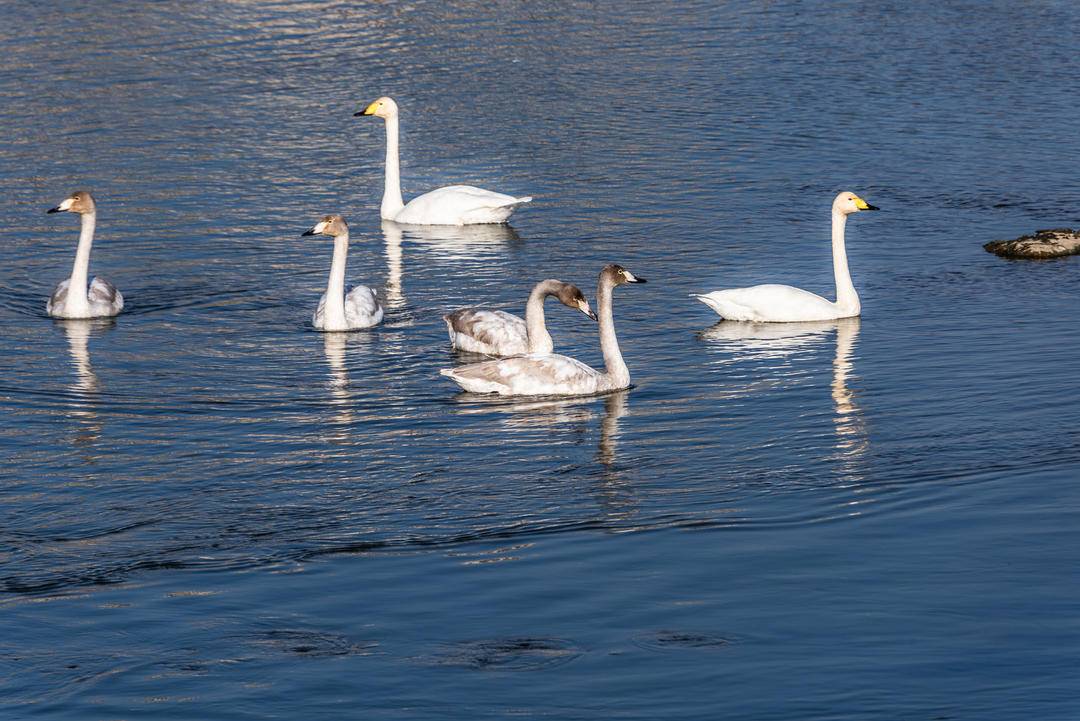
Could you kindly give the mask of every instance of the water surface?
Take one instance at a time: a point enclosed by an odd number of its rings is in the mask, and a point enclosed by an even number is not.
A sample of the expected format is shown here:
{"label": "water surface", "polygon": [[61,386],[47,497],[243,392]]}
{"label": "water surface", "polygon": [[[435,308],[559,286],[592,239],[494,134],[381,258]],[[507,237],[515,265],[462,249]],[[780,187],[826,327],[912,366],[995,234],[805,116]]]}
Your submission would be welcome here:
{"label": "water surface", "polygon": [[[1080,13],[1070,2],[1039,3],[797,3],[441,4],[179,3],[4,6],[0,118],[7,142],[0,149],[0,447],[0,696],[13,718],[760,719],[1075,719],[1080,712],[1077,480],[1080,444],[1077,260],[1008,263],[980,249],[989,240],[1080,222],[1074,99],[1080,90],[1071,44]],[[594,294],[596,272],[617,261],[650,281],[615,291],[615,321],[636,388],[601,398],[508,402],[460,395],[437,371],[454,363],[440,314],[478,301],[518,312],[536,279],[559,276]],[[861,319],[780,327],[722,323],[689,292],[780,281],[831,295],[828,203],[845,188],[884,208],[848,222],[849,259],[865,312]],[[505,227],[414,229],[380,223],[382,123],[351,114],[382,93],[401,104],[404,196],[459,181],[537,198]],[[92,265],[125,292],[126,312],[112,321],[51,321],[43,300],[71,266],[76,219],[43,212],[81,187],[94,192],[100,211]],[[298,237],[322,215],[339,211],[351,221],[350,280],[379,286],[388,310],[383,326],[349,336],[316,334],[309,323],[330,263],[329,240]],[[595,324],[556,304],[547,315],[558,350],[599,366]]]}

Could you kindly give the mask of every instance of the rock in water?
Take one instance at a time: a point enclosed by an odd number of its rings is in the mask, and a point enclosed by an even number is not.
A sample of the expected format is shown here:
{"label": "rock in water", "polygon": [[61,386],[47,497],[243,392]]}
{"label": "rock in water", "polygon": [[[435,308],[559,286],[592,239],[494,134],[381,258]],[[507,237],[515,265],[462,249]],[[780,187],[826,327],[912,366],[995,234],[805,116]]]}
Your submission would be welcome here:
{"label": "rock in water", "polygon": [[1041,259],[1057,257],[1080,253],[1080,232],[1065,228],[1056,229],[1038,230],[1032,235],[1022,236],[1014,240],[989,242],[983,246],[987,251],[1006,258],[1020,258]]}

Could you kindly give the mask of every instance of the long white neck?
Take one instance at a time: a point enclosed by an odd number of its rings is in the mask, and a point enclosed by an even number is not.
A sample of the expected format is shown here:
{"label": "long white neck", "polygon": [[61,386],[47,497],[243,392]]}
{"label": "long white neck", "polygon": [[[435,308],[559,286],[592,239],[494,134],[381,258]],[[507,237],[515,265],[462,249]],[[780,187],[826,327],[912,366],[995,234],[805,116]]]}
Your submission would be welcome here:
{"label": "long white neck", "polygon": [[848,266],[845,244],[845,237],[846,215],[833,210],[832,215],[832,246],[835,282],[836,286],[836,304],[840,310],[849,315],[857,315],[860,310],[860,301],[852,282]]}
{"label": "long white neck", "polygon": [[72,272],[70,277],[67,300],[67,311],[69,315],[84,311],[88,312],[89,308],[87,293],[88,287],[88,274],[90,254],[96,223],[96,213],[81,214],[81,232]]}
{"label": "long white neck", "polygon": [[346,324],[344,303],[345,277],[349,238],[349,234],[347,232],[334,237],[334,253],[328,281],[324,311],[324,330],[346,330]]}
{"label": "long white neck", "polygon": [[597,292],[597,299],[599,307],[599,326],[601,349],[604,357],[606,372],[615,389],[628,387],[630,383],[629,371],[623,359],[616,336],[613,319],[612,296],[613,285],[608,278],[601,277]]}
{"label": "long white neck", "polygon": [[381,205],[381,218],[391,220],[404,208],[400,184],[399,155],[399,133],[398,116],[395,114],[385,119],[386,135],[386,154],[384,180],[384,193]]}
{"label": "long white neck", "polygon": [[554,348],[552,339],[546,328],[544,309],[544,303],[547,296],[556,294],[560,288],[560,284],[553,280],[546,280],[536,284],[531,292],[527,303],[525,316],[528,342],[528,354],[551,354]]}

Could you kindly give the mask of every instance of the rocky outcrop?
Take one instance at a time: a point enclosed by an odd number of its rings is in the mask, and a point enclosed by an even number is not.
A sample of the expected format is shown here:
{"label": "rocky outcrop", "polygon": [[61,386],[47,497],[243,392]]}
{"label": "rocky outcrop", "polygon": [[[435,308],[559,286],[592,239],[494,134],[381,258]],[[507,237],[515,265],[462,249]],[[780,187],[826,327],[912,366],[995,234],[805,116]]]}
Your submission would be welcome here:
{"label": "rocky outcrop", "polygon": [[992,241],[984,245],[984,249],[1001,257],[1039,259],[1051,258],[1080,253],[1080,232],[1066,228],[1035,231],[1033,235],[1022,236],[1016,239]]}

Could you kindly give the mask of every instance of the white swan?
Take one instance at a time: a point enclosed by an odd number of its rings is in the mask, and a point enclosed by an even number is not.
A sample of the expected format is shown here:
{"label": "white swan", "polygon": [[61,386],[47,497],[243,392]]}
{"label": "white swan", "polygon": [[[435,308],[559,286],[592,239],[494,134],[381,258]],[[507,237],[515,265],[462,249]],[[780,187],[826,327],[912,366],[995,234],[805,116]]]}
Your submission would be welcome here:
{"label": "white swan", "polygon": [[58,318],[79,319],[116,316],[124,307],[124,297],[112,283],[100,277],[96,277],[87,285],[89,260],[96,222],[96,205],[89,192],[77,191],[46,213],[69,212],[78,213],[81,217],[81,233],[71,276],[57,285],[47,302],[46,309],[48,315]]}
{"label": "white swan", "polygon": [[615,333],[612,308],[612,291],[615,286],[627,283],[645,283],[644,279],[636,277],[622,266],[611,264],[601,270],[597,293],[601,347],[605,362],[605,372],[600,372],[572,358],[557,354],[544,354],[527,355],[480,363],[439,371],[467,391],[479,393],[496,393],[507,396],[560,395],[591,395],[630,387],[630,374],[622,357]]}
{"label": "white swan", "polygon": [[302,236],[327,235],[334,237],[334,253],[326,292],[322,296],[311,321],[316,329],[327,332],[356,330],[371,327],[381,322],[384,312],[374,291],[366,286],[360,285],[347,290],[344,283],[349,239],[349,231],[346,221],[339,215],[327,215],[311,229],[303,233]]}
{"label": "white swan", "polygon": [[471,186],[457,185],[438,188],[415,198],[407,204],[403,202],[400,185],[398,145],[399,130],[398,121],[398,107],[392,98],[381,97],[353,116],[375,116],[385,119],[387,145],[386,151],[384,196],[381,205],[381,218],[401,223],[421,225],[461,225],[505,222],[517,207],[532,200],[529,196],[515,197]]}
{"label": "white swan", "polygon": [[833,302],[810,292],[787,285],[769,284],[693,295],[728,320],[768,322],[791,322],[830,320],[860,315],[861,309],[859,299],[851,280],[847,261],[844,234],[847,216],[861,210],[879,210],[852,192],[841,192],[832,203],[832,248],[837,300]]}
{"label": "white swan", "polygon": [[525,319],[503,311],[474,307],[456,310],[444,316],[452,346],[456,349],[471,352],[503,357],[527,354],[549,354],[553,352],[553,341],[545,326],[544,303],[547,297],[554,296],[567,307],[576,308],[591,318],[597,320],[581,290],[572,284],[553,279],[547,279],[536,284],[530,294],[526,308]]}

